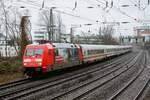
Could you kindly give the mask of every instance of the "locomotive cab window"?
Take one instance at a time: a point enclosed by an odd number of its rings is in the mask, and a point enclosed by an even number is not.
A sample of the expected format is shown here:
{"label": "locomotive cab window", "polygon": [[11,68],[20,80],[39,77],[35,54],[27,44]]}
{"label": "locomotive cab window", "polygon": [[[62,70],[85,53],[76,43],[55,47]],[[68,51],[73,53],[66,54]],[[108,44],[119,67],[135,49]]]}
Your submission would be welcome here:
{"label": "locomotive cab window", "polygon": [[43,53],[43,49],[35,49],[34,52],[35,50],[34,54],[37,55],[41,55]]}
{"label": "locomotive cab window", "polygon": [[36,49],[32,48],[33,49],[29,48],[31,49],[27,49],[25,55],[29,56],[32,55],[42,55],[43,51],[43,49],[37,48]]}

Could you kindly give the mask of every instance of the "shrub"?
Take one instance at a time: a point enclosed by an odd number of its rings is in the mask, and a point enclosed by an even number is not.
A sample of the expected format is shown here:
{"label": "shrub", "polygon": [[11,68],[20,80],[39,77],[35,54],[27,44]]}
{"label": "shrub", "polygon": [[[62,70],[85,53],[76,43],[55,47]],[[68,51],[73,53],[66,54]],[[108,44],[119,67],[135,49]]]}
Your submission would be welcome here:
{"label": "shrub", "polygon": [[0,60],[0,74],[5,73],[12,73],[21,71],[22,67],[21,68],[22,63],[21,60],[20,60],[16,57],[12,57],[14,58],[4,58]]}

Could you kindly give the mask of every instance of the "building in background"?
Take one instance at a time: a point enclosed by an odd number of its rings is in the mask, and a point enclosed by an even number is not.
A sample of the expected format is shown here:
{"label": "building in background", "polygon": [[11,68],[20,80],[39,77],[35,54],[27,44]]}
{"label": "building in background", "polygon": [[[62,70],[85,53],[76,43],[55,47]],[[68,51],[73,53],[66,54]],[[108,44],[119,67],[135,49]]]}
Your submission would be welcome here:
{"label": "building in background", "polygon": [[[1,32],[0,34],[0,56],[4,57],[8,56],[6,57],[13,57],[18,55],[14,47],[15,46],[13,46],[9,44],[10,40],[7,40],[7,42],[5,37]],[[6,42],[7,44],[7,49],[6,46]],[[6,49],[7,51],[7,56],[6,53]]]}
{"label": "building in background", "polygon": [[[43,40],[49,40],[49,34],[46,27],[44,26],[39,26],[35,31],[34,29],[32,33],[33,37],[33,41],[35,42],[39,42]],[[64,40],[64,36],[68,35],[66,33],[66,28],[64,24],[61,25],[61,27],[57,24],[53,26],[56,26],[54,27],[53,28],[53,38],[52,36],[53,40],[52,38],[53,42],[63,42]],[[68,36],[67,37],[68,39]]]}
{"label": "building in background", "polygon": [[103,43],[102,39],[97,38],[98,36],[93,34],[93,35],[86,36],[82,36],[78,35],[74,36],[73,42],[75,43],[86,44],[103,44]]}
{"label": "building in background", "polygon": [[140,26],[138,27],[134,27],[134,32],[137,37],[143,37],[144,38],[144,42],[150,42],[150,26]]}
{"label": "building in background", "polygon": [[42,40],[48,40],[48,34],[45,28],[41,28],[37,30],[34,30],[33,33],[33,38],[35,42],[38,42]]}

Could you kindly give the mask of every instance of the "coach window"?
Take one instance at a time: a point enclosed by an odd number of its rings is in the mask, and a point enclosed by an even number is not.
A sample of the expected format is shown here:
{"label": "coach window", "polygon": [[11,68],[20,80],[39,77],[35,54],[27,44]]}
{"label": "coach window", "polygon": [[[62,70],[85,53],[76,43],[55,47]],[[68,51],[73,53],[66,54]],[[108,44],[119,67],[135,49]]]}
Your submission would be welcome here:
{"label": "coach window", "polygon": [[102,49],[101,48],[100,53],[104,53],[104,50]]}
{"label": "coach window", "polygon": [[68,57],[67,53],[67,49],[58,49],[58,55],[64,57],[64,61],[68,60],[67,59],[67,55]]}
{"label": "coach window", "polygon": [[78,55],[78,50],[79,49],[75,48],[75,54]]}
{"label": "coach window", "polygon": [[89,51],[85,50],[84,51],[84,55],[87,56],[88,55],[87,52]]}
{"label": "coach window", "polygon": [[89,55],[89,50],[88,51],[87,49],[86,54]]}
{"label": "coach window", "polygon": [[75,48],[73,48],[72,51],[72,56],[75,57]]}
{"label": "coach window", "polygon": [[73,55],[73,48],[70,48],[69,51],[69,57],[71,57],[72,59]]}
{"label": "coach window", "polygon": [[110,52],[108,48],[107,51],[108,52]]}

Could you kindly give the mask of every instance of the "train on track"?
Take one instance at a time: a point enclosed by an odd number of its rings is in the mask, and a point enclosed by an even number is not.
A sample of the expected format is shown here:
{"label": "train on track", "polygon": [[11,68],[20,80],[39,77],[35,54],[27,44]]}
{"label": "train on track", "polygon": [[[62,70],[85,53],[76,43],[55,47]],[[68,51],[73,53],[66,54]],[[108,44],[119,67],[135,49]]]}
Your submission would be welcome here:
{"label": "train on track", "polygon": [[117,55],[119,55],[128,52],[132,50],[132,46],[111,45],[96,45],[80,44],[62,43],[47,43],[43,44],[30,44],[26,46],[23,58],[23,62],[24,72],[26,75],[31,76],[39,74],[43,74],[48,72],[51,71],[65,68],[83,64],[86,63],[94,62],[100,60]]}

